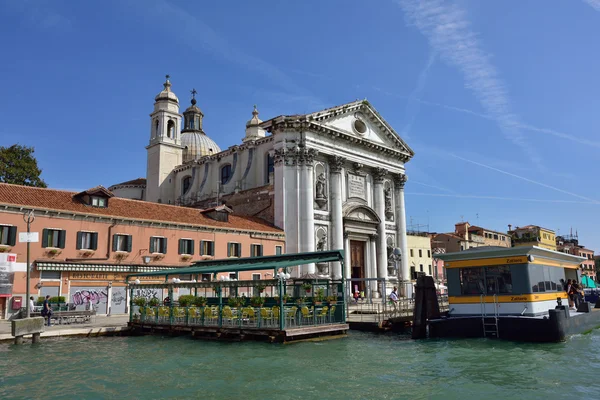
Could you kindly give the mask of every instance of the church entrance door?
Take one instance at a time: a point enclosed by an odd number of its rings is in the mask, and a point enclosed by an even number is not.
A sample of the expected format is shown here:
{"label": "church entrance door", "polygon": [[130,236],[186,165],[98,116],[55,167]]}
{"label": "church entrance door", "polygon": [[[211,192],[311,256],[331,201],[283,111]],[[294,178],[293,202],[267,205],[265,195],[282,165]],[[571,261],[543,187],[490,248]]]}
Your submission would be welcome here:
{"label": "church entrance door", "polygon": [[[350,240],[350,251],[351,273],[351,279],[365,279],[365,242],[361,241]],[[352,289],[353,293],[356,290],[361,291],[365,290],[365,281],[352,281]]]}

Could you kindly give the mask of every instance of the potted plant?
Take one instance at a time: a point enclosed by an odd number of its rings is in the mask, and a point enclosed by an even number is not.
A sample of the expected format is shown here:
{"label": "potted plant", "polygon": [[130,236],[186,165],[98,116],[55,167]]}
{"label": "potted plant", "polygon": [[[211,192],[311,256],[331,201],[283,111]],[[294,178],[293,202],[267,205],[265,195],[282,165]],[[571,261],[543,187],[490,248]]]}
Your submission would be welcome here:
{"label": "potted plant", "polygon": [[284,293],[283,299],[284,303],[288,303],[290,301],[291,297],[290,295],[286,293],[285,295]]}
{"label": "potted plant", "polygon": [[84,257],[89,257],[93,255],[95,251],[87,249],[89,250],[83,250],[81,251],[81,255]]}
{"label": "potted plant", "polygon": [[60,254],[62,252],[58,249],[56,249],[52,248],[54,249],[49,249],[47,252],[48,255],[51,256],[55,256]]}
{"label": "potted plant", "polygon": [[306,282],[301,285],[301,288],[307,292],[305,293],[310,293],[311,289],[312,289],[312,285],[310,283]]}
{"label": "potted plant", "polygon": [[154,297],[153,298],[149,300],[148,305],[152,307],[155,307],[160,305],[160,302],[158,298]]}
{"label": "potted plant", "polygon": [[204,307],[207,305],[207,300],[205,297],[201,296],[195,298],[193,303],[195,306]]}
{"label": "potted plant", "polygon": [[117,252],[114,257],[115,257],[116,260],[120,261],[124,259],[128,256],[128,253],[124,252]]}
{"label": "potted plant", "polygon": [[250,303],[253,307],[262,307],[264,303],[265,300],[264,297],[259,296],[255,296],[251,298]]}
{"label": "potted plant", "polygon": [[314,300],[315,305],[321,305],[325,298],[325,292],[323,288],[319,288],[315,291],[315,295]]}
{"label": "potted plant", "polygon": [[12,247],[1,245],[0,248],[0,253],[3,253],[10,252],[11,248]]}
{"label": "potted plant", "polygon": [[190,260],[191,260],[192,256],[191,255],[183,254],[185,255],[181,255],[180,260],[184,262],[186,262]]}
{"label": "potted plant", "polygon": [[256,286],[257,290],[261,293],[263,293],[266,288],[266,285],[262,284],[260,284]]}
{"label": "potted plant", "polygon": [[159,261],[163,259],[164,258],[164,254],[155,254],[154,256],[154,260],[157,261]]}
{"label": "potted plant", "polygon": [[179,306],[184,307],[188,307],[193,304],[193,303],[195,300],[196,299],[194,295],[183,295],[178,298]]}
{"label": "potted plant", "polygon": [[335,296],[328,296],[326,299],[329,304],[329,305],[333,305],[337,303],[337,297]]}
{"label": "potted plant", "polygon": [[141,307],[147,306],[146,305],[147,301],[146,298],[142,297],[135,297],[133,301],[134,305]]}
{"label": "potted plant", "polygon": [[296,303],[298,306],[302,306],[306,304],[307,302],[307,298],[305,297],[298,297],[300,298],[296,299]]}

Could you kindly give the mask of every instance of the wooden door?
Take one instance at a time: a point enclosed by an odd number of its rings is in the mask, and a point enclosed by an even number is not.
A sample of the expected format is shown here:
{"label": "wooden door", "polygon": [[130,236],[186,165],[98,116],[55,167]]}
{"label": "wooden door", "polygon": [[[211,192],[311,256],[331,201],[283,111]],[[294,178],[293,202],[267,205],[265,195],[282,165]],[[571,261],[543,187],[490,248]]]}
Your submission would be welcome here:
{"label": "wooden door", "polygon": [[[356,279],[365,279],[365,242],[359,241],[350,241],[350,251],[351,255],[350,259],[351,267],[351,278]],[[363,291],[365,288],[365,281],[352,282],[352,290],[353,292],[358,285],[358,291]]]}

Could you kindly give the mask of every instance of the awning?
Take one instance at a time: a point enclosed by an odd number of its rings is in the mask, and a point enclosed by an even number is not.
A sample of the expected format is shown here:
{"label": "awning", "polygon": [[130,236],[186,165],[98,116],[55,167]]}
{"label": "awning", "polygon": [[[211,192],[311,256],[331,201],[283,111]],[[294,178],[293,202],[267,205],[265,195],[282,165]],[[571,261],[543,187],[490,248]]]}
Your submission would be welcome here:
{"label": "awning", "polygon": [[589,288],[596,288],[596,285],[594,281],[589,277],[584,275],[581,279],[582,283],[583,286]]}
{"label": "awning", "polygon": [[38,270],[43,271],[78,271],[87,272],[91,271],[94,272],[122,272],[127,273],[160,271],[178,269],[184,269],[180,267],[164,266],[134,265],[120,264],[95,264],[73,263],[45,262],[38,261],[35,264]]}
{"label": "awning", "polygon": [[238,272],[260,270],[275,270],[300,265],[327,262],[344,261],[344,250],[315,252],[256,257],[238,258],[230,258],[218,260],[201,261],[197,262],[192,266],[175,270],[166,270],[154,272],[148,272],[128,275],[127,278],[131,276],[139,277],[144,276],[162,276],[186,274],[214,274],[224,272]]}

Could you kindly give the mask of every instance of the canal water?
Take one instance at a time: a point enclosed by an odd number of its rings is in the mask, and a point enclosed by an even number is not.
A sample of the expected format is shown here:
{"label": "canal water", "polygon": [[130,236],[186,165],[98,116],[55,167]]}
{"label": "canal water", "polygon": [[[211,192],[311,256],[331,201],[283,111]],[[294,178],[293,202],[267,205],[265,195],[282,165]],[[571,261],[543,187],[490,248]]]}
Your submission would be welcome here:
{"label": "canal water", "polygon": [[555,344],[524,344],[482,339],[460,340],[413,341],[393,335],[381,335],[353,332],[344,339],[283,345],[246,342],[230,343],[198,341],[183,337],[175,338],[158,337],[72,338],[45,340],[38,346],[0,344],[0,399],[156,399],[160,398],[215,399],[445,399],[600,399],[600,330],[590,334],[571,337],[567,342]]}

